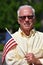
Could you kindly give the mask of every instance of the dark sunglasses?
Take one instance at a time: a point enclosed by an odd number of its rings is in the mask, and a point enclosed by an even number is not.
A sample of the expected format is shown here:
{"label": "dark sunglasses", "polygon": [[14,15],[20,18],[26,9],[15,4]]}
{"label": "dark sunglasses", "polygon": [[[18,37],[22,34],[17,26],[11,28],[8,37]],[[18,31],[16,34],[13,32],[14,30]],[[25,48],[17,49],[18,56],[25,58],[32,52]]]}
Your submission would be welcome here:
{"label": "dark sunglasses", "polygon": [[24,20],[25,18],[26,20],[26,17],[29,19],[33,19],[34,16],[32,15],[30,16],[23,16],[19,16],[19,18]]}

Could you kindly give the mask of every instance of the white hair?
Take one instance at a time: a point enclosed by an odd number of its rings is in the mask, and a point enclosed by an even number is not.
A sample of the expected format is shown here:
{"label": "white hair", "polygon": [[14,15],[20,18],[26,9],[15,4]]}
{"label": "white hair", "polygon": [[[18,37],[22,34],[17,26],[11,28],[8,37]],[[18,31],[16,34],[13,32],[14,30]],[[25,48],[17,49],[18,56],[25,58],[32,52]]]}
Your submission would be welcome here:
{"label": "white hair", "polygon": [[27,7],[32,9],[34,17],[35,15],[35,10],[32,6],[28,5],[23,5],[22,7],[21,5],[17,11],[17,15],[19,16],[19,13],[22,8]]}

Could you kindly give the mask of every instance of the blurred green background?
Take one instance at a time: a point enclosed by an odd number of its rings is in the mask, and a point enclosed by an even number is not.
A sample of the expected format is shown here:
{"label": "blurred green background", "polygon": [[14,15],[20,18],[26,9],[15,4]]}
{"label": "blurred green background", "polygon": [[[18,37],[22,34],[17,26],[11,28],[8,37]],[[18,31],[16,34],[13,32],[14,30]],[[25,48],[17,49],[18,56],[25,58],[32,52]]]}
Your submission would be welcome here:
{"label": "blurred green background", "polygon": [[[35,15],[36,13],[36,21],[35,26],[36,30],[43,32],[43,0],[0,0],[0,34],[2,34],[4,35],[5,34],[6,30],[5,32],[5,27],[7,27],[11,33],[13,33],[18,30],[19,26],[19,25],[17,21],[17,11],[19,7],[20,6],[25,4],[32,5],[34,8],[36,12]],[[3,49],[3,45],[2,42],[0,42],[0,46],[1,44],[0,49],[2,50]],[[1,41],[1,37],[0,36],[0,41]],[[3,39],[3,36],[2,37]],[[4,34],[3,34],[3,33],[4,33]]]}

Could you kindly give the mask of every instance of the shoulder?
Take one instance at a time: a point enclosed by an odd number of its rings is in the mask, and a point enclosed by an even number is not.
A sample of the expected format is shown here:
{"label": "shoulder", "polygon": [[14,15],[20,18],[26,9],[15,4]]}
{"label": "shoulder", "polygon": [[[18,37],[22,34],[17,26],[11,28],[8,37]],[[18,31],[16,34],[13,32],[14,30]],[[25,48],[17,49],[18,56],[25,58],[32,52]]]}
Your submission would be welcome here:
{"label": "shoulder", "polygon": [[43,32],[38,31],[37,30],[35,35],[37,35],[35,36],[40,38],[43,39]]}
{"label": "shoulder", "polygon": [[16,41],[20,35],[19,34],[19,30],[17,31],[16,32],[12,34],[12,36]]}
{"label": "shoulder", "polygon": [[18,31],[17,31],[11,35],[13,36],[11,37],[17,37],[18,35]]}
{"label": "shoulder", "polygon": [[12,34],[12,36],[16,36],[18,33],[18,31],[16,31],[16,32]]}
{"label": "shoulder", "polygon": [[37,31],[36,32],[39,36],[43,36],[43,32]]}

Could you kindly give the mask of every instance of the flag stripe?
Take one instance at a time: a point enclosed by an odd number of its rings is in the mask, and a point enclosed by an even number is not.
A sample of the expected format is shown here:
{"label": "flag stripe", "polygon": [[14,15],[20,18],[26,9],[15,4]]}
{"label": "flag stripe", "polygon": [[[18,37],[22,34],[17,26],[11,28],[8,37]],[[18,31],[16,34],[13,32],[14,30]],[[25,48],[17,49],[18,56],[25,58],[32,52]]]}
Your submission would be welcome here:
{"label": "flag stripe", "polygon": [[17,44],[14,40],[10,40],[10,44],[8,41],[7,45],[5,45],[3,54],[4,53],[5,55],[6,50],[14,44],[14,45]]}
{"label": "flag stripe", "polygon": [[10,44],[4,48],[4,54],[8,48],[13,44],[11,43],[15,43],[15,41],[11,41],[13,42],[10,42]]}
{"label": "flag stripe", "polygon": [[10,39],[8,43],[6,45],[5,43],[4,50],[4,52],[6,48],[7,49],[12,43],[13,41],[15,43],[14,39]]}
{"label": "flag stripe", "polygon": [[12,43],[16,43],[15,42],[13,39],[11,42],[10,40],[10,44],[9,42],[5,47],[7,49]]}
{"label": "flag stripe", "polygon": [[5,52],[2,57],[2,65],[4,63],[5,57],[9,50],[11,50],[12,47],[17,45],[17,43],[14,44],[13,42],[12,45],[9,47],[8,48]]}
{"label": "flag stripe", "polygon": [[6,46],[10,44],[10,41],[15,40],[12,38],[9,40],[8,41],[5,45],[3,50],[5,50],[5,48],[8,47]]}
{"label": "flag stripe", "polygon": [[8,44],[9,43],[13,40],[15,39],[12,38],[9,40],[8,41],[5,45],[6,47]]}
{"label": "flag stripe", "polygon": [[11,45],[6,49],[5,50],[4,56],[6,56],[6,54],[12,47],[18,45],[15,43],[16,44],[12,43],[12,45]]}

